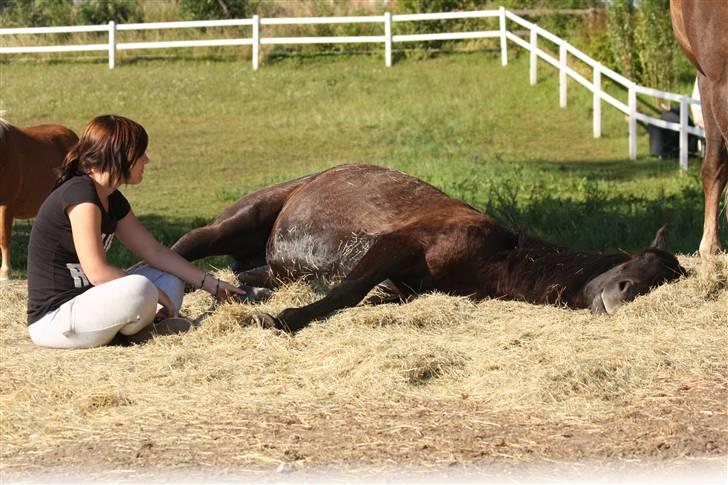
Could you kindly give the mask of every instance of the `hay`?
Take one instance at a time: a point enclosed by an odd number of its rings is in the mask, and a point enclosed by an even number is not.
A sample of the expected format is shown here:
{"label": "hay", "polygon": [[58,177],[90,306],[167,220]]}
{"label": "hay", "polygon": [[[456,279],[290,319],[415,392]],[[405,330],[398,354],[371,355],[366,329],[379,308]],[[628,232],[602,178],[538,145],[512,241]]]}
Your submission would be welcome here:
{"label": "hay", "polygon": [[[580,311],[495,300],[479,302],[437,294],[424,295],[404,305],[358,306],[313,323],[294,337],[260,328],[255,317],[259,310],[275,314],[286,307],[308,303],[321,296],[304,284],[293,284],[281,289],[263,305],[224,304],[208,315],[211,298],[200,291],[187,296],[183,312],[201,324],[187,335],[159,337],[144,345],[69,351],[36,348],[29,340],[25,323],[26,289],[23,281],[0,285],[0,428],[2,443],[0,470],[22,470],[35,466],[124,463],[151,466],[228,464],[262,466],[287,462],[314,464],[361,463],[442,463],[453,457],[467,461],[625,456],[681,456],[702,447],[705,454],[726,453],[726,399],[728,391],[725,351],[728,345],[728,256],[717,257],[706,271],[696,256],[679,258],[691,275],[637,299],[613,316],[596,316]],[[592,438],[572,447],[563,444],[563,428]],[[698,435],[683,439],[688,429],[699,430]],[[666,418],[655,418],[658,413],[674,413]],[[670,445],[657,453],[658,442]]]}

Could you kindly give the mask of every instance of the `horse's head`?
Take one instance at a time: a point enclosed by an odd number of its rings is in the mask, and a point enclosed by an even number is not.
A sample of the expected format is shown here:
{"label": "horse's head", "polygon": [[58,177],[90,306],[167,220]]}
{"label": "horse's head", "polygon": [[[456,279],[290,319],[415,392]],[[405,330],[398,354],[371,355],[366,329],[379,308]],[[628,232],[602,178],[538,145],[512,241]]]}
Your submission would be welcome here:
{"label": "horse's head", "polygon": [[586,285],[585,290],[586,299],[591,302],[590,308],[593,313],[600,314],[604,313],[612,314],[624,304],[660,285],[686,275],[685,269],[681,267],[676,257],[667,250],[663,234],[665,225],[659,231],[651,247],[633,256],[625,262],[605,272],[594,278]]}

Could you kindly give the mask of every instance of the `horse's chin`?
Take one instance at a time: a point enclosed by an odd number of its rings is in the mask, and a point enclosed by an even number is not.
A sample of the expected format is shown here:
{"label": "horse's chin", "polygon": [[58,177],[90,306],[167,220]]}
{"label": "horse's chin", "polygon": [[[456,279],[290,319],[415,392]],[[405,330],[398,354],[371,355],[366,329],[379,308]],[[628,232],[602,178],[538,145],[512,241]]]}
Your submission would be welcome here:
{"label": "horse's chin", "polygon": [[599,293],[594,297],[592,302],[590,306],[590,309],[592,313],[597,315],[606,314],[607,312],[606,308],[605,308],[601,293]]}
{"label": "horse's chin", "polygon": [[612,315],[622,306],[622,302],[618,302],[610,301],[609,297],[605,298],[604,290],[595,296],[591,304],[590,309],[594,314],[605,314]]}

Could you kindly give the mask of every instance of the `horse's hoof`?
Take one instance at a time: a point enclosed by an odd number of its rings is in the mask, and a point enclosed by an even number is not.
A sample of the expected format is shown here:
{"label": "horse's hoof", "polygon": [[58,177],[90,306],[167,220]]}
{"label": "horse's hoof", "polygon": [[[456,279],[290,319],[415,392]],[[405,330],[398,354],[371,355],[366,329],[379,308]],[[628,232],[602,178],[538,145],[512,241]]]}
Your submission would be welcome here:
{"label": "horse's hoof", "polygon": [[267,288],[255,287],[244,285],[239,286],[239,288],[245,291],[245,295],[235,295],[235,300],[240,303],[258,303],[266,301],[273,295],[273,291]]}
{"label": "horse's hoof", "polygon": [[10,279],[11,278],[7,275],[0,275],[0,282],[5,281],[9,281]]}
{"label": "horse's hoof", "polygon": [[275,317],[267,313],[260,312],[255,315],[254,319],[257,324],[262,328],[267,329],[277,330],[281,331],[286,329],[282,322]]}

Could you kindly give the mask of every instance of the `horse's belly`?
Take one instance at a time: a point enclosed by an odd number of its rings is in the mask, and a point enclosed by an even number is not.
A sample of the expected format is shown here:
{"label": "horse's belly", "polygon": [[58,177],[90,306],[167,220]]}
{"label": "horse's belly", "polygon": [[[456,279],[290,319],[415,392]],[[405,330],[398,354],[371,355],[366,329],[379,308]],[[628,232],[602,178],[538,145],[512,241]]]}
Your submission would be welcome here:
{"label": "horse's belly", "polygon": [[336,230],[324,232],[311,230],[310,226],[292,226],[274,233],[269,240],[267,250],[267,261],[274,276],[281,280],[314,279],[330,282],[339,280],[348,274],[369,248],[373,239],[371,235]]}

